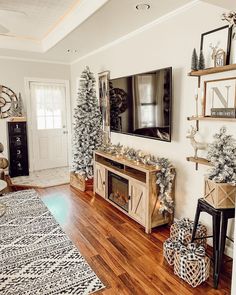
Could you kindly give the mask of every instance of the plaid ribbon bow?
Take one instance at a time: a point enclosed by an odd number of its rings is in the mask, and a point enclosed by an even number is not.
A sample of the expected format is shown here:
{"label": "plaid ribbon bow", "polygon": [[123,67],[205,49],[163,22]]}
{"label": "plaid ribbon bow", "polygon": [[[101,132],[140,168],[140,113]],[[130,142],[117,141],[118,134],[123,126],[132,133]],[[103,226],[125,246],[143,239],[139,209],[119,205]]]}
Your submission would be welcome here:
{"label": "plaid ribbon bow", "polygon": [[193,221],[192,221],[188,218],[184,218],[182,219],[178,221],[177,220],[177,225],[179,229],[178,234],[178,239],[182,242],[184,242],[186,230],[189,230],[187,231],[191,232],[193,228]]}
{"label": "plaid ribbon bow", "polygon": [[170,238],[169,238],[163,243],[165,243],[165,247],[169,249],[178,250],[180,250],[182,246],[181,242],[177,240],[173,240]]}
{"label": "plaid ribbon bow", "polygon": [[187,278],[186,277],[186,262],[189,261],[199,261],[201,270],[200,269],[201,276],[201,280],[204,281],[206,280],[205,275],[206,271],[205,264],[205,248],[202,246],[196,247],[198,246],[194,243],[190,243],[187,247],[183,246],[180,249],[180,277],[183,279]]}

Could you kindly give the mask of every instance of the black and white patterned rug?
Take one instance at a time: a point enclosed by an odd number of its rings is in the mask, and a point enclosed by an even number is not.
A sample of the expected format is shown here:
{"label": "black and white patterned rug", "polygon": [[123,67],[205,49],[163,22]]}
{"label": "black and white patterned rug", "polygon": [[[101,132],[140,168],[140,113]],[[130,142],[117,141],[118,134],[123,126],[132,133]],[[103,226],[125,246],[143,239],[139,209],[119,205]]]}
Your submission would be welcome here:
{"label": "black and white patterned rug", "polygon": [[32,295],[87,294],[91,294],[105,287],[76,248],[63,231],[60,226],[34,190],[27,190],[13,193],[0,197],[1,202],[7,206],[6,213],[0,219],[0,294],[15,295]]}

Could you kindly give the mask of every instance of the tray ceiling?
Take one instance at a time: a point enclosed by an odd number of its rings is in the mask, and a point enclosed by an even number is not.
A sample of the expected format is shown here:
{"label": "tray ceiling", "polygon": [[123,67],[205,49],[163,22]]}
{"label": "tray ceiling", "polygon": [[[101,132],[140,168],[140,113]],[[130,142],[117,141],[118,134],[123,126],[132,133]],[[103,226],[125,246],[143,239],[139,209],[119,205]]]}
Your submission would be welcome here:
{"label": "tray ceiling", "polygon": [[[183,11],[202,1],[198,0],[119,0],[29,0],[0,0],[0,57],[8,56],[13,57],[70,63],[87,55],[94,51],[133,33],[152,23],[172,16]],[[145,3],[150,4],[151,9],[143,11],[137,11],[135,7],[140,3]],[[217,5],[222,0],[205,0],[205,2],[210,2]],[[2,35],[5,27],[10,31]],[[225,0],[230,3],[236,0]],[[13,10],[18,12],[15,15],[11,11]]]}
{"label": "tray ceiling", "polygon": [[[9,0],[0,0],[0,25],[4,26],[9,32],[5,33],[6,35],[15,36],[19,38],[25,38],[39,41],[43,39],[73,7],[78,1],[76,0]],[[0,30],[1,33],[1,27]]]}

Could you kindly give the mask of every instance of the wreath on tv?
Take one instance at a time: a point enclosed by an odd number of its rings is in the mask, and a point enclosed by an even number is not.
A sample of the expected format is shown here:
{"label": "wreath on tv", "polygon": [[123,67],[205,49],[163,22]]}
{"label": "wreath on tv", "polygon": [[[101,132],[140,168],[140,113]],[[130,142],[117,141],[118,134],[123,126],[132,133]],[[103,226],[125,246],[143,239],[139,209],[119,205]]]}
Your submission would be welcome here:
{"label": "wreath on tv", "polygon": [[127,94],[123,89],[119,88],[113,88],[112,83],[110,83],[110,92],[109,90],[110,98],[110,102],[111,116],[110,121],[111,119],[111,127],[112,125],[113,129],[118,130],[120,129],[120,122],[119,115],[126,111],[128,105],[127,100]]}

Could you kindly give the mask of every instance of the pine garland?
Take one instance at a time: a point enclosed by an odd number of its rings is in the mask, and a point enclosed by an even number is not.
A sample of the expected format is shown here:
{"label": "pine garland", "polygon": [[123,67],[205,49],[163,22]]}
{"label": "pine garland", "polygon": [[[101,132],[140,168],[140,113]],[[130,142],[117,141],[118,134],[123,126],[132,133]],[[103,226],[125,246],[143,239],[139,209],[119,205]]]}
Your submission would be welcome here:
{"label": "pine garland", "polygon": [[116,145],[109,144],[105,144],[99,148],[100,150],[115,156],[121,156],[126,159],[147,165],[154,166],[161,170],[159,170],[156,175],[157,177],[156,183],[159,189],[159,194],[158,198],[160,202],[160,206],[159,211],[164,214],[165,213],[173,213],[174,206],[174,202],[171,196],[171,194],[174,182],[175,174],[173,167],[168,159],[156,157],[150,154],[146,154],[140,150],[136,150],[132,148],[126,147],[119,143]]}
{"label": "pine garland", "polygon": [[74,172],[84,176],[86,180],[87,179],[91,179],[93,176],[93,152],[101,146],[102,142],[102,118],[100,110],[98,105],[98,101],[96,96],[95,83],[95,78],[93,74],[87,66],[86,69],[82,72],[81,76],[77,100],[77,106],[74,110],[74,125],[73,148],[73,163],[72,168]]}
{"label": "pine garland", "polygon": [[222,127],[219,133],[216,133],[214,136],[215,141],[211,144],[209,146],[207,157],[210,161],[214,168],[211,169],[208,176],[210,179],[217,183],[229,183],[235,186],[236,184],[236,144],[235,139],[233,139],[232,135],[226,135],[226,127]]}

